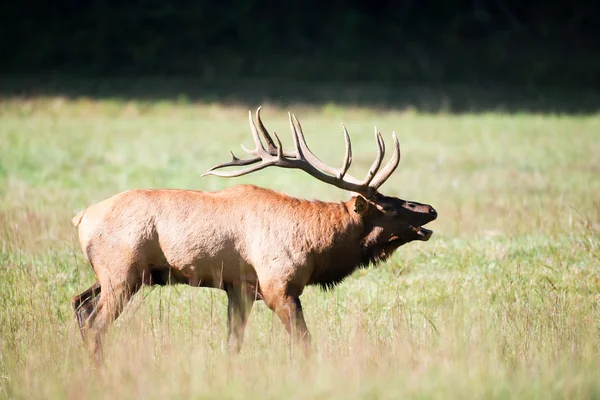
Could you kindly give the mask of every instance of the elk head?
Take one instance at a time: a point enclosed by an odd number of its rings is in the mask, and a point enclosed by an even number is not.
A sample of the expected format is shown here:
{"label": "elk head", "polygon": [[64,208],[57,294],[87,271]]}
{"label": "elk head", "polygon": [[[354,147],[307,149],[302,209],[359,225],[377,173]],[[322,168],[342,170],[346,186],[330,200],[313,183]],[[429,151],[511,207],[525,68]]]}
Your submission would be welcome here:
{"label": "elk head", "polygon": [[[377,149],[377,155],[365,178],[360,180],[347,173],[352,161],[352,150],[348,131],[342,123],[346,147],[342,166],[338,169],[326,165],[308,148],[300,122],[293,114],[289,114],[289,122],[295,146],[295,152],[284,152],[279,136],[273,132],[274,139],[266,129],[261,119],[259,106],[256,112],[258,128],[249,112],[249,121],[255,145],[254,149],[248,149],[242,146],[243,150],[254,157],[247,159],[239,159],[231,152],[232,160],[212,167],[203,175],[214,175],[224,177],[238,177],[271,166],[303,170],[317,179],[342,189],[357,193],[346,204],[348,209],[360,215],[364,225],[364,234],[361,245],[364,249],[363,264],[386,259],[395,249],[404,244],[415,240],[428,241],[433,232],[421,226],[438,218],[436,210],[431,206],[384,195],[378,192],[379,187],[388,179],[398,166],[400,159],[400,146],[395,133],[393,133],[394,151],[390,160],[381,168],[385,152],[385,143],[379,131],[375,130]],[[248,166],[244,169],[225,172],[216,170],[233,166]],[[265,139],[266,147],[261,139],[260,134]]]}

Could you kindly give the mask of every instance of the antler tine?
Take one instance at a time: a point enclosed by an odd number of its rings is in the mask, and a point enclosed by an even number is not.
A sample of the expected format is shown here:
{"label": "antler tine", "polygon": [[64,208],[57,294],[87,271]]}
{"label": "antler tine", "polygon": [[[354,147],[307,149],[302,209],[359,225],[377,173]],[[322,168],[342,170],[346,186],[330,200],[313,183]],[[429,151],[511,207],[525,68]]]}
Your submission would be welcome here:
{"label": "antler tine", "polygon": [[278,161],[283,161],[285,156],[284,153],[283,146],[281,141],[277,134],[275,132],[273,133],[277,142],[277,147],[276,145],[277,153],[277,157]]}
{"label": "antler tine", "polygon": [[[258,124],[258,129],[266,141],[267,147],[266,151],[272,156],[276,156],[278,153],[278,149],[275,143],[270,134],[266,128],[263,122],[260,114],[261,112],[262,106],[259,106],[256,111],[256,117]],[[297,154],[285,152],[283,153],[286,157],[290,157],[295,158]],[[252,128],[254,121],[250,122]],[[262,140],[260,140],[261,144],[262,146]]]}
{"label": "antler tine", "polygon": [[[242,149],[246,152],[253,155],[263,158],[263,154],[269,154],[266,152],[257,130],[251,111],[249,111],[249,123],[256,148],[253,150],[246,149],[244,145],[241,145]],[[270,141],[272,144],[272,140],[268,134],[265,137],[269,145],[269,139],[271,139]],[[259,114],[259,110],[257,110],[257,114]]]}
{"label": "antler tine", "polygon": [[294,136],[298,138],[299,149],[302,153],[304,159],[314,167],[318,169],[334,176],[340,180],[343,175],[350,182],[354,184],[362,184],[359,180],[348,174],[342,171],[347,171],[350,165],[351,159],[351,148],[349,136],[347,132],[344,132],[346,141],[346,154],[350,156],[348,159],[348,165],[346,165],[346,158],[345,158],[343,167],[339,169],[336,169],[324,163],[309,149],[300,123],[294,114],[292,114],[293,121],[298,129],[293,129]]}
{"label": "antler tine", "polygon": [[302,148],[301,141],[298,134],[296,127],[293,122],[292,115],[289,111],[288,116],[290,128],[294,142],[294,145],[297,153],[296,154],[296,158],[301,160],[305,159],[304,156],[304,152]]}
{"label": "antler tine", "polygon": [[[246,174],[260,170],[274,164],[271,162],[261,162],[261,163],[245,169],[233,171],[213,171],[217,168],[220,168],[226,166],[232,166],[237,165],[235,164],[222,163],[227,165],[219,165],[212,168],[203,174],[202,176],[211,175],[228,178],[234,177],[238,177]],[[245,164],[236,164],[238,165],[243,165]]]}
{"label": "antler tine", "polygon": [[378,171],[380,167],[385,154],[385,144],[382,137],[380,133],[375,126],[375,135],[377,146],[377,154],[376,158],[370,168],[362,184],[369,185]]}
{"label": "antler tine", "polygon": [[349,135],[347,130],[344,124],[342,124],[342,128],[346,145],[346,149],[343,164],[341,168],[337,177],[338,179],[342,179],[346,174],[352,162],[352,154],[351,143]]}
{"label": "antler tine", "polygon": [[394,131],[392,135],[394,143],[394,152],[391,158],[382,170],[377,173],[375,177],[368,187],[375,189],[377,189],[390,177],[397,167],[400,161],[401,156],[400,149],[400,145],[397,137]]}
{"label": "antler tine", "polygon": [[297,137],[302,154],[307,161],[315,167],[332,175],[337,176],[339,172],[337,169],[331,167],[324,163],[314,155],[307,145],[301,125],[299,121],[293,113],[292,115],[293,121],[292,125],[296,125],[298,129],[293,129],[295,138]]}
{"label": "antler tine", "polygon": [[232,155],[232,160],[228,162],[224,162],[216,165],[211,168],[203,174],[202,173],[201,177],[208,175],[224,176],[222,172],[213,172],[214,170],[226,167],[237,166],[244,166],[253,164],[262,160],[260,157],[256,157],[249,159],[240,159],[230,150],[231,157]]}
{"label": "antler tine", "polygon": [[262,106],[259,106],[256,111],[256,116],[258,124],[258,127],[261,133],[265,139],[267,144],[267,150],[271,155],[275,155],[277,151],[277,147],[275,145],[273,140],[263,124],[260,114]]}

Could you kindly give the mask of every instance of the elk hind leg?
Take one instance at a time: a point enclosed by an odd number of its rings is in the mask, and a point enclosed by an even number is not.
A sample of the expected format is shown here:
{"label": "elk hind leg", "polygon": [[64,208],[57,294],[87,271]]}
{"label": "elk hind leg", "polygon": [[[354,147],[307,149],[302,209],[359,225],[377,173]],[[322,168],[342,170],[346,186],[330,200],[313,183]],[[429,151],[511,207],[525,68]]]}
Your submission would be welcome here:
{"label": "elk hind leg", "polygon": [[115,321],[121,313],[133,295],[141,286],[141,279],[128,279],[122,282],[103,282],[99,300],[97,305],[85,322],[85,328],[86,336],[93,336],[86,341],[88,346],[91,346],[91,350],[97,364],[103,359],[103,347],[102,345],[103,337],[111,323]]}
{"label": "elk hind leg", "polygon": [[96,307],[100,298],[101,288],[100,284],[96,282],[89,288],[80,294],[72,298],[72,306],[74,310],[80,332],[83,339],[85,340],[85,323]]}

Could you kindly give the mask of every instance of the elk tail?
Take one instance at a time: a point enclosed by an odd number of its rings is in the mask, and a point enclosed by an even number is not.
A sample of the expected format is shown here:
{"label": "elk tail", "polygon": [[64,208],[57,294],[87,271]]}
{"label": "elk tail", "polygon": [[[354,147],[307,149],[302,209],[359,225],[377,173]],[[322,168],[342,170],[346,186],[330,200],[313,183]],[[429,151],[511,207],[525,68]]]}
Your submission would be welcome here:
{"label": "elk tail", "polygon": [[84,215],[85,211],[86,210],[82,210],[74,217],[73,217],[71,221],[74,227],[78,227]]}

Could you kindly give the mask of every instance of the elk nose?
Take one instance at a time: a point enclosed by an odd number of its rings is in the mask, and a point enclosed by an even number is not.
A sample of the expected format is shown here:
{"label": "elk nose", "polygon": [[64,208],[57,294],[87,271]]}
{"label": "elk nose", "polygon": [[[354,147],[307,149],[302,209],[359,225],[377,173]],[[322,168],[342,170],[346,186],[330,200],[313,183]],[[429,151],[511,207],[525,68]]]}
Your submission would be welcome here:
{"label": "elk nose", "polygon": [[430,215],[434,218],[437,218],[437,212],[433,207],[429,206],[429,210],[428,210]]}

